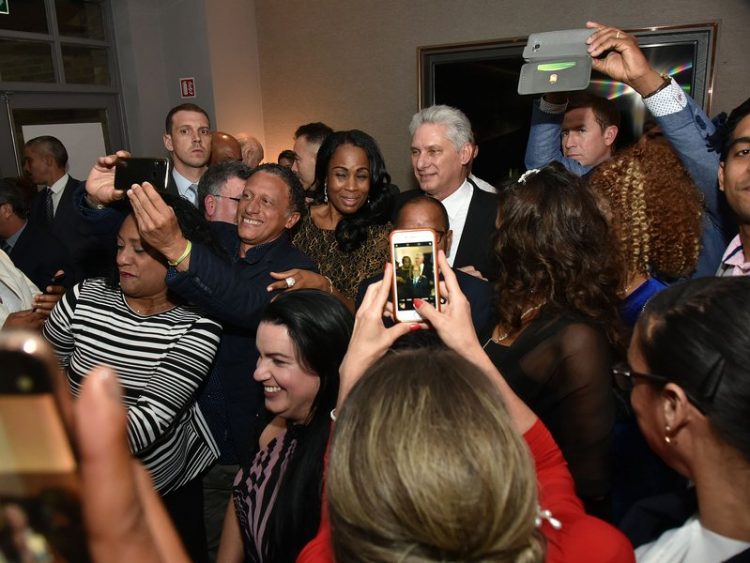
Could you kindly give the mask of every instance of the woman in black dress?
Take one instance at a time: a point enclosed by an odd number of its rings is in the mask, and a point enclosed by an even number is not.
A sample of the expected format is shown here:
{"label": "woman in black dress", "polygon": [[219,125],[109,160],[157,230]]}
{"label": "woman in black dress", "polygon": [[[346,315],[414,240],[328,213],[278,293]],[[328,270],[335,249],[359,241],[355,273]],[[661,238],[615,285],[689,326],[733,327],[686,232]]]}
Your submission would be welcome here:
{"label": "woman in black dress", "polygon": [[619,344],[617,303],[622,273],[614,236],[593,195],[578,178],[554,163],[538,171],[530,171],[500,192],[495,250],[500,266],[500,274],[496,287],[496,320],[493,330],[484,337],[484,348],[517,394],[543,420],[563,452],[576,483],[577,491],[589,510],[599,515],[607,515],[610,486],[610,444],[615,415],[610,370],[613,347]]}

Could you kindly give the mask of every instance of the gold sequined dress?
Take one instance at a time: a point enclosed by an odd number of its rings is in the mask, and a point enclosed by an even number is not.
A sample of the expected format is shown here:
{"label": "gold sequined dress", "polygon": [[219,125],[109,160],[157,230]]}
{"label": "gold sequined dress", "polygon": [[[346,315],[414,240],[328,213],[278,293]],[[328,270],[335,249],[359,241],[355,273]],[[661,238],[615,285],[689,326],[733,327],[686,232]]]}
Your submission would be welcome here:
{"label": "gold sequined dress", "polygon": [[350,253],[345,253],[339,249],[335,237],[335,231],[321,229],[315,225],[311,217],[306,215],[293,239],[294,246],[305,253],[317,263],[321,274],[330,278],[335,288],[349,299],[355,300],[358,286],[361,281],[382,272],[385,263],[389,258],[388,235],[391,229],[391,224],[368,226],[368,237],[361,247]]}

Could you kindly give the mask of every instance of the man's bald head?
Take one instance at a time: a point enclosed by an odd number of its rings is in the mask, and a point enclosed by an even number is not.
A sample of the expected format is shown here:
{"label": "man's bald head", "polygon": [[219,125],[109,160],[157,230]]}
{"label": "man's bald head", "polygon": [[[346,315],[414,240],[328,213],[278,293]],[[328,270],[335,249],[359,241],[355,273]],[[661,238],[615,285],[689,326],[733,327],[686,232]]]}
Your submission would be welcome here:
{"label": "man's bald head", "polygon": [[210,164],[213,165],[224,162],[237,160],[238,161],[242,159],[242,152],[240,144],[236,138],[224,132],[216,131],[212,133]]}
{"label": "man's bald head", "polygon": [[251,168],[255,168],[263,161],[264,155],[264,150],[262,145],[258,139],[245,133],[241,133],[235,136],[241,145],[242,153],[242,159],[245,165],[249,166]]}

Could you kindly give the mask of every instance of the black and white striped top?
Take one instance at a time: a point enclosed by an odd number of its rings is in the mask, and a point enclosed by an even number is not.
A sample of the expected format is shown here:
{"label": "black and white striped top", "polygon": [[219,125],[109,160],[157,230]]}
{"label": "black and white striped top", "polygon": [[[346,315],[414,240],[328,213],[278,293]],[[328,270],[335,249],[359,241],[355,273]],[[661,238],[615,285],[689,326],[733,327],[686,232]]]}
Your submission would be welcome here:
{"label": "black and white striped top", "polygon": [[128,409],[128,438],[131,450],[139,457],[150,472],[157,489],[163,494],[174,490],[196,477],[217,458],[218,450],[195,400],[196,390],[209,373],[219,343],[221,326],[186,307],[177,307],[165,312],[148,316],[139,315],[128,306],[120,289],[109,288],[102,279],[88,279],[69,290],[55,307],[43,330],[44,336],[54,347],[62,365],[66,368],[72,391],[77,396],[84,376],[93,367],[106,364],[114,368],[123,387],[124,401]]}

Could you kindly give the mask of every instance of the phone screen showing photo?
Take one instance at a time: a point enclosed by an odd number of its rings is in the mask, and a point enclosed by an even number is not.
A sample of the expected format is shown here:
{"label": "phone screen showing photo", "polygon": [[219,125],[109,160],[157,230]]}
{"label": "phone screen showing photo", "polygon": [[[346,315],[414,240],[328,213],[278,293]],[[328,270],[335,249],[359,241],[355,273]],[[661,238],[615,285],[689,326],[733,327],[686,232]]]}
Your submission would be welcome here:
{"label": "phone screen showing photo", "polygon": [[432,241],[408,242],[394,243],[394,271],[396,278],[397,310],[414,310],[413,303],[414,298],[419,298],[435,305],[435,255]]}

